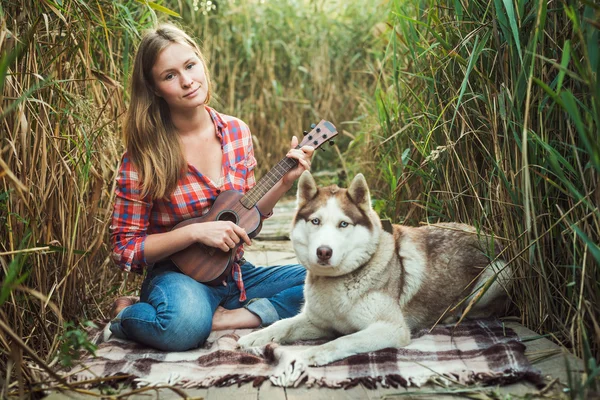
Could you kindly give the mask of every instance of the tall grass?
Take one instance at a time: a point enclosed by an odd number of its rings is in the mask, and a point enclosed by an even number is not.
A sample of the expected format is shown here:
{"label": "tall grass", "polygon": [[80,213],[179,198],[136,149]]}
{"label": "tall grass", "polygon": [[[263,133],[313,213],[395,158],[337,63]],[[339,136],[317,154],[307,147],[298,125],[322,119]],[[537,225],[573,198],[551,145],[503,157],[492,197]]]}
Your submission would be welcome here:
{"label": "tall grass", "polygon": [[584,359],[591,385],[600,372],[597,361],[600,356],[600,180],[600,162],[599,7],[595,2],[500,0],[451,1],[435,0],[422,1],[415,6],[401,0],[392,1],[385,61],[377,71],[379,86],[376,103],[371,110],[375,118],[354,143],[354,153],[373,155],[359,166],[373,178],[379,212],[399,222],[414,224],[442,221],[462,221],[494,233],[507,247],[506,256],[516,271],[512,294],[515,313],[533,330],[546,333]]}
{"label": "tall grass", "polygon": [[118,141],[119,119],[125,110],[123,86],[124,76],[123,60],[128,58],[139,28],[152,20],[146,8],[128,8],[128,4],[100,0],[92,3],[86,1],[40,2],[35,1],[3,2],[0,18],[1,80],[1,127],[0,250],[2,277],[0,296],[0,368],[3,381],[1,397],[10,389],[27,387],[39,378],[27,362],[31,360],[43,366],[52,363],[61,345],[60,337],[67,321],[103,317],[100,305],[106,292],[119,286],[122,277],[109,268],[108,252],[104,240],[111,209],[113,181],[120,148]]}
{"label": "tall grass", "polygon": [[[375,78],[366,70],[376,59],[371,49],[376,38],[372,32],[373,26],[385,16],[384,9],[377,4],[357,1],[257,1],[236,0],[218,3],[218,12],[193,12],[189,9],[194,3],[182,3],[182,7],[172,7],[184,17],[183,23],[195,32],[207,54],[210,69],[215,78],[217,97],[215,104],[218,108],[241,118],[249,124],[254,136],[257,160],[280,159],[288,148],[292,135],[301,136],[303,130],[322,119],[332,120],[343,134],[339,138],[340,147],[344,148],[356,129],[351,123],[365,113],[365,105],[375,88]],[[315,170],[339,168],[341,164],[336,152],[326,152],[315,157]],[[259,162],[259,174],[271,168],[268,162]]]}
{"label": "tall grass", "polygon": [[[355,120],[364,110],[365,92],[374,90],[375,78],[365,73],[370,57],[371,26],[377,18],[377,6],[339,5],[330,10],[331,3],[219,1],[219,8],[205,14],[194,10],[197,1],[146,2],[142,1],[27,0],[2,2],[0,10],[0,126],[0,283],[0,398],[41,384],[38,367],[48,370],[59,360],[69,359],[69,354],[59,354],[64,341],[79,341],[84,321],[104,318],[114,296],[139,288],[139,277],[121,273],[110,263],[107,236],[117,164],[123,149],[119,139],[122,120],[128,101],[127,82],[133,55],[143,29],[165,19],[180,24],[202,42],[213,77],[217,109],[247,120],[254,134],[261,175],[285,154],[292,133],[298,135],[313,122],[328,117],[351,137],[354,127],[342,122]],[[337,152],[317,156],[323,166],[340,165]]]}

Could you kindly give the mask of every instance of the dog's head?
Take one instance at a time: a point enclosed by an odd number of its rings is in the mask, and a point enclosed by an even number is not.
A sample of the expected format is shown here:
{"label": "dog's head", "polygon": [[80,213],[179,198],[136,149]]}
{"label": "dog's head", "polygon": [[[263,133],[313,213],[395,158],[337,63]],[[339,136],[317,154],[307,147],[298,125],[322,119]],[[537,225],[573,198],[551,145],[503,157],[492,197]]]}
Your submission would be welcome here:
{"label": "dog's head", "polygon": [[346,274],[356,269],[368,261],[377,247],[382,223],[372,208],[368,186],[363,175],[358,173],[346,190],[335,185],[318,188],[310,172],[305,171],[300,178],[298,185],[297,200],[297,210],[292,230],[291,239],[298,259],[312,274],[326,276],[338,276]]}

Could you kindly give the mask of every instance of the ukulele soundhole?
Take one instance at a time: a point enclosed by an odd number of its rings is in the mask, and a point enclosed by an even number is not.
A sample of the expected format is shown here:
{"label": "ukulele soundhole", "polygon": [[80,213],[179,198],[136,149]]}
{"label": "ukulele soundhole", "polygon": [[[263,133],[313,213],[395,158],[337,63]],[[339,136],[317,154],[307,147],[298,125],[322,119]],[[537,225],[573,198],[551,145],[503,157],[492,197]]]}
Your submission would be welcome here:
{"label": "ukulele soundhole", "polygon": [[238,215],[234,212],[230,210],[224,210],[218,214],[216,220],[223,221],[230,221],[236,224],[238,224],[239,219]]}

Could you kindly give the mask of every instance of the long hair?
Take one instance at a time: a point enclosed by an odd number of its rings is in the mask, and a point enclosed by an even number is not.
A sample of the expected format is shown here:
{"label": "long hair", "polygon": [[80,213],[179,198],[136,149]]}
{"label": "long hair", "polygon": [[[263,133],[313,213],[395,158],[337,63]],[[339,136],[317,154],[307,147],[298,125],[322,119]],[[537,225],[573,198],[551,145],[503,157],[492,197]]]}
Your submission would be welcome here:
{"label": "long hair", "polygon": [[145,32],[137,50],[131,80],[131,98],[124,125],[123,135],[128,154],[138,173],[141,184],[141,193],[143,197],[148,196],[152,199],[163,198],[170,195],[176,188],[178,180],[187,169],[187,165],[182,149],[180,140],[172,121],[168,105],[162,97],[156,96],[152,69],[161,51],[174,42],[190,46],[204,65],[208,87],[206,103],[210,100],[211,85],[205,60],[198,46],[191,37],[174,25],[162,24],[156,28]]}

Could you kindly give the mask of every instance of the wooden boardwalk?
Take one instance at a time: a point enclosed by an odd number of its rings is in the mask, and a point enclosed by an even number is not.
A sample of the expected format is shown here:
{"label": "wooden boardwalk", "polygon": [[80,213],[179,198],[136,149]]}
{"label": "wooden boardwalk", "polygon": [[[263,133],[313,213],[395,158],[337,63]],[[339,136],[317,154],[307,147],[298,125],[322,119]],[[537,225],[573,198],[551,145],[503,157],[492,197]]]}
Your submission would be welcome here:
{"label": "wooden boardwalk", "polygon": [[[421,388],[378,388],[373,390],[360,385],[348,390],[314,387],[285,388],[274,386],[268,381],[256,388],[249,384],[221,388],[213,387],[206,389],[179,389],[179,394],[171,389],[149,390],[128,396],[127,399],[176,399],[181,397],[210,400],[335,400],[347,399],[352,400],[399,399],[443,399],[474,398],[458,394],[443,394],[451,390],[461,389],[481,391],[480,399],[505,398],[509,393],[512,397],[547,398],[568,398],[563,391],[568,380],[568,374],[565,360],[575,371],[576,379],[580,379],[583,366],[581,361],[552,342],[516,322],[507,321],[506,326],[512,328],[527,345],[526,355],[536,368],[540,370],[549,386],[543,395],[531,384],[524,382],[499,387],[471,388],[426,386]],[[259,237],[255,238],[252,246],[247,249],[246,258],[255,264],[270,266],[297,263],[289,238],[290,226],[295,204],[292,200],[280,202],[273,216],[266,221]],[[93,390],[94,395],[90,394],[58,392],[51,393],[47,398],[51,400],[65,398],[82,399],[98,398],[99,390]],[[132,388],[122,388],[118,395],[126,395]],[[490,397],[493,392],[498,396]]]}

